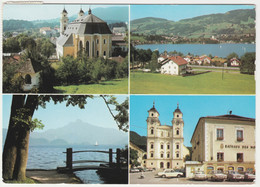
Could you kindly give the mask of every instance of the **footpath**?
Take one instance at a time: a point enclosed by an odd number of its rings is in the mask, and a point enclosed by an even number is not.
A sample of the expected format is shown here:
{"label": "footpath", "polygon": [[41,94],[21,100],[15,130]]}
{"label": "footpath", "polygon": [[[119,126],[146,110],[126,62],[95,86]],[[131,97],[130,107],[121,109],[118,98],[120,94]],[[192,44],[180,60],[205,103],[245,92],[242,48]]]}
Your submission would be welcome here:
{"label": "footpath", "polygon": [[59,173],[55,170],[44,170],[36,169],[38,170],[33,169],[35,170],[27,170],[26,173],[27,177],[28,177],[37,181],[40,183],[49,184],[82,184],[83,182],[77,177],[73,174],[63,174]]}

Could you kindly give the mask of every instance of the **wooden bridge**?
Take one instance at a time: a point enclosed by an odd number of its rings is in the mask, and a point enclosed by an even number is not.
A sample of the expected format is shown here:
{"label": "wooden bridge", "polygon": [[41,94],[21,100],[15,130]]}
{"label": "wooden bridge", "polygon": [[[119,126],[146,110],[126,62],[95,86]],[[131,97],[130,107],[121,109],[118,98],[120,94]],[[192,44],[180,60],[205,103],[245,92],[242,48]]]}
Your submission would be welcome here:
{"label": "wooden bridge", "polygon": [[[115,151],[114,153],[112,149],[107,150],[109,151],[93,150],[73,151],[73,149],[71,148],[67,148],[67,151],[62,153],[66,153],[66,167],[59,167],[57,168],[58,172],[64,173],[65,172],[69,172],[71,173],[75,171],[90,170],[104,170],[119,169],[121,168],[120,161],[121,161],[120,156],[121,153],[119,148],[116,149],[116,153]],[[89,153],[92,152],[107,154],[109,155],[109,161],[97,160],[81,160],[73,161],[73,154],[84,153]],[[98,165],[84,165],[74,166],[74,164],[80,164],[83,163],[101,163]],[[116,163],[113,162],[113,154],[116,154]]]}

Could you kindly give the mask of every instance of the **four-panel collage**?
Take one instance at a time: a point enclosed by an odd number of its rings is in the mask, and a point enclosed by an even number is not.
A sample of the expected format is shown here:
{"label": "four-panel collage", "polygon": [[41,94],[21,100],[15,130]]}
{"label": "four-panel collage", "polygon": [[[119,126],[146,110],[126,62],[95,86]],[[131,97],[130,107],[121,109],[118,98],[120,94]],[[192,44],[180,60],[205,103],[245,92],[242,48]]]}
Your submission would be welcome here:
{"label": "four-panel collage", "polygon": [[11,2],[6,1],[2,3],[2,53],[1,134],[2,138],[1,185],[21,184],[111,184],[136,185],[140,184],[197,185],[256,185],[256,13],[256,4],[115,4],[59,2],[55,3]]}

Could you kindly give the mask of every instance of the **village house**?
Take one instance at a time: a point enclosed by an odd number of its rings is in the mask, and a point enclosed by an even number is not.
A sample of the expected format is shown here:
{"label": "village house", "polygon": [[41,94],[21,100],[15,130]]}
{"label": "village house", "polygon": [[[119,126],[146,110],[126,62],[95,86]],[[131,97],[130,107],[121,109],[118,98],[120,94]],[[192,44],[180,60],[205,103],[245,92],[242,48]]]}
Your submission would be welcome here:
{"label": "village house", "polygon": [[109,28],[106,22],[92,14],[91,8],[90,10],[89,8],[88,15],[85,15],[84,11],[81,9],[78,14],[78,18],[70,23],[68,22],[67,11],[64,9],[61,14],[60,25],[60,36],[57,40],[56,45],[57,54],[58,58],[69,55],[75,57],[76,57],[80,54],[85,54],[88,58],[101,57],[107,58],[111,57],[112,51],[112,33]]}
{"label": "village house", "polygon": [[240,62],[237,58],[233,57],[235,58],[230,59],[230,66],[235,67],[239,67],[240,66]]}
{"label": "village house", "polygon": [[160,62],[161,64],[161,74],[179,75],[182,75],[186,73],[187,66],[188,62],[181,57],[179,56],[171,56],[173,57],[168,57]]}
{"label": "village house", "polygon": [[[255,172],[255,144],[256,146],[255,137],[255,119],[236,115],[233,115],[231,111],[228,115],[213,116],[201,117],[198,122],[195,129],[191,139],[192,149],[192,162],[187,162],[186,167],[186,171],[194,172],[198,170],[201,170],[208,174],[212,170],[220,170],[226,172],[230,170],[234,170],[240,172]],[[191,173],[187,175],[192,176]]]}
{"label": "village house", "polygon": [[[144,168],[146,167],[146,159],[147,155],[146,157],[146,152],[142,149],[130,141],[129,144],[130,149],[137,151],[138,158],[137,160],[140,164],[141,167]],[[130,165],[130,169],[132,166],[133,165]]]}
{"label": "village house", "polygon": [[112,50],[113,52],[116,48],[120,48],[123,52],[127,52],[128,50],[128,44],[125,40],[125,37],[122,35],[113,35],[112,38]]}

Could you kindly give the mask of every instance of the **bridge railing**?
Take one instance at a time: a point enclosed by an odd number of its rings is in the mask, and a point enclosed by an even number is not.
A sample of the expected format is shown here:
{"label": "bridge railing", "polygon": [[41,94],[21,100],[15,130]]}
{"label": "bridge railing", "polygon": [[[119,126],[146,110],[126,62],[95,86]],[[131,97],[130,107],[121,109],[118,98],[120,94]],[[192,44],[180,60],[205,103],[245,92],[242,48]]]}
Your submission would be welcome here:
{"label": "bridge railing", "polygon": [[[93,162],[100,163],[104,163],[109,164],[109,165],[111,168],[113,164],[114,166],[113,159],[113,154],[116,154],[116,167],[120,168],[120,149],[118,148],[117,147],[116,152],[113,152],[113,149],[109,149],[108,151],[95,150],[91,150],[75,151],[74,152],[72,148],[67,148],[66,152],[62,152],[65,153],[66,153],[66,168],[70,170],[71,172],[73,169],[73,164],[84,163]],[[81,153],[85,153],[87,152],[91,152],[104,153],[109,155],[109,162],[96,160],[83,160],[73,161],[73,154]]]}

